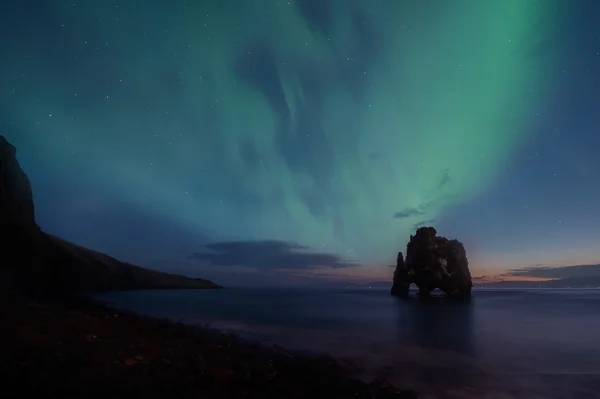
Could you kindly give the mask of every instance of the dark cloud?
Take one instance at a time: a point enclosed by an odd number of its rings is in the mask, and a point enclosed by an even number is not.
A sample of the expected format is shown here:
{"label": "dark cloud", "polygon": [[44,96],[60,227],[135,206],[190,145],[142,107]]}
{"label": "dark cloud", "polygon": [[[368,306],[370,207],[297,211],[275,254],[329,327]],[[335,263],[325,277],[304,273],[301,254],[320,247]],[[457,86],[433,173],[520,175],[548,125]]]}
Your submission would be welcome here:
{"label": "dark cloud", "polygon": [[540,266],[519,268],[510,270],[509,273],[510,276],[526,277],[552,278],[556,278],[560,279],[571,278],[600,277],[600,264],[594,264],[590,265],[582,265],[558,267],[546,267]]}
{"label": "dark cloud", "polygon": [[552,269],[551,267],[547,267],[540,264],[538,264],[538,265],[519,268],[508,270],[511,272],[507,275],[527,275],[530,273],[536,273]]}
{"label": "dark cloud", "polygon": [[289,242],[273,240],[265,240],[263,241],[237,241],[213,243],[205,246],[206,251],[194,253],[189,258],[207,262],[215,266],[222,266],[226,267],[241,266],[263,270],[283,269],[288,270],[292,269],[299,270],[323,267],[338,268],[357,266],[356,264],[348,262],[335,254],[310,252],[308,247]]}
{"label": "dark cloud", "polygon": [[[449,203],[453,201],[456,197],[452,195],[445,195],[435,200],[429,201],[422,204],[417,207],[406,208],[403,210],[394,213],[393,217],[397,219],[413,218],[426,215],[430,209],[438,207],[439,208],[443,207],[444,203]],[[428,224],[433,223],[436,219],[431,219],[416,223],[415,226],[424,224]]]}
{"label": "dark cloud", "polygon": [[394,214],[394,218],[401,219],[413,217],[420,216],[425,214],[424,210],[423,210],[419,208],[407,208],[402,211],[397,212]]}

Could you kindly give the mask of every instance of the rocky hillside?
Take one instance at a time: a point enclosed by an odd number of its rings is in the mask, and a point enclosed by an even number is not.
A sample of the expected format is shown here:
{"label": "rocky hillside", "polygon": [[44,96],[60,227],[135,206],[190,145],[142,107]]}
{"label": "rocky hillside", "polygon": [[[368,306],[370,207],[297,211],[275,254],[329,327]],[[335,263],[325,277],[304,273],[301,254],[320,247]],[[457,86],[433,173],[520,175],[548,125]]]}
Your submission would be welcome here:
{"label": "rocky hillside", "polygon": [[154,271],[119,261],[104,254],[76,245],[57,237],[44,233],[36,223],[33,197],[30,181],[17,160],[16,148],[0,135],[0,238],[0,290],[7,291],[18,290],[46,294],[64,294],[120,290],[155,289],[204,289],[221,287],[209,281]]}

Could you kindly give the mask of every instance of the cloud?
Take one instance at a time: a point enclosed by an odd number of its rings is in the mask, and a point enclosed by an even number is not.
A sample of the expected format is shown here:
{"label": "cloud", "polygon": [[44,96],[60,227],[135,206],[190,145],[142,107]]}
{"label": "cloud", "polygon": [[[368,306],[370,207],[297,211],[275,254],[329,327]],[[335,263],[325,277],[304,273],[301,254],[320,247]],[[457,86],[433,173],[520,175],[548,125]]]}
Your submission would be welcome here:
{"label": "cloud", "polygon": [[[429,201],[416,207],[405,208],[404,210],[394,213],[393,217],[397,219],[402,219],[420,216],[426,215],[429,210],[440,205],[445,201],[436,200],[438,201]],[[450,200],[453,196],[446,196],[444,200]],[[439,184],[446,184],[443,181]]]}
{"label": "cloud", "polygon": [[553,278],[557,279],[569,278],[600,277],[600,264],[593,264],[591,265],[578,265],[574,266],[552,267],[537,266],[512,269],[509,271],[508,275],[512,276],[525,277]]}
{"label": "cloud", "polygon": [[194,253],[189,258],[206,262],[211,265],[227,267],[242,266],[253,268],[259,270],[299,270],[323,268],[338,268],[355,267],[359,265],[347,261],[335,254],[327,253],[310,252],[308,247],[289,242],[273,240],[265,240],[263,241],[234,241],[214,243],[205,246],[206,251]]}
{"label": "cloud", "polygon": [[407,208],[403,210],[398,212],[394,213],[394,218],[401,219],[412,217],[420,216],[425,214],[425,213],[422,209],[418,208]]}
{"label": "cloud", "polygon": [[547,271],[548,270],[552,270],[553,268],[540,265],[535,265],[537,266],[529,266],[520,268],[510,269],[508,275],[518,276],[525,275],[529,275],[536,274]]}

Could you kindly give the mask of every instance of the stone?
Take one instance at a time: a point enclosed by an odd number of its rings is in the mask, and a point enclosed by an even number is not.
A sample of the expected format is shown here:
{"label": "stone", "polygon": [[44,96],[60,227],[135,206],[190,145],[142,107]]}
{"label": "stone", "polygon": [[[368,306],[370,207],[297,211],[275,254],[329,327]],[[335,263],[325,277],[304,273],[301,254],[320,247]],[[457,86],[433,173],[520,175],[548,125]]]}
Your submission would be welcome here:
{"label": "stone", "polygon": [[432,227],[421,227],[416,231],[415,235],[411,235],[406,252],[406,261],[399,252],[391,292],[394,296],[408,296],[410,284],[414,284],[418,287],[420,296],[428,297],[435,288],[443,291],[446,295],[454,297],[469,297],[472,289],[472,281],[465,249],[461,242],[454,239],[450,240],[444,237],[437,236],[437,231]]}

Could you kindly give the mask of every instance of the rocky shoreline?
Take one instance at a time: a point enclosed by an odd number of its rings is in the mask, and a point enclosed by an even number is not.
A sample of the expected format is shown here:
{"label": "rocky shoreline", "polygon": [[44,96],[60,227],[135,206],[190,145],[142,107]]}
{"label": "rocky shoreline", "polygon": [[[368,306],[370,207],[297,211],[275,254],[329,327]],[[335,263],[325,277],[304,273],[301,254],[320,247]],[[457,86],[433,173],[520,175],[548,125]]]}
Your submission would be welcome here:
{"label": "rocky shoreline", "polygon": [[16,148],[0,135],[0,232],[3,238],[0,276],[0,398],[53,397],[117,398],[121,397],[172,398],[411,398],[416,396],[409,392],[400,392],[382,382],[367,384],[353,377],[353,371],[328,357],[311,357],[291,354],[277,348],[251,343],[236,336],[115,310],[76,294],[122,290],[179,288],[216,289],[219,285],[207,280],[158,272],[126,263],[46,233],[37,225],[31,183],[16,158]]}
{"label": "rocky shoreline", "polygon": [[5,382],[0,387],[1,397],[116,397],[225,398],[306,398],[314,397],[341,398],[417,398],[415,393],[396,389],[383,381],[377,381],[369,384],[359,381],[350,367],[339,363],[327,356],[315,357],[290,353],[281,348],[253,343],[232,335],[206,328],[199,328],[112,309],[97,302],[79,297],[66,300],[40,301],[14,297],[2,301],[1,318],[3,327],[0,331],[0,372]]}

